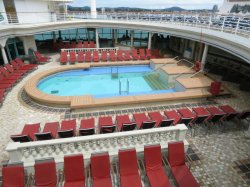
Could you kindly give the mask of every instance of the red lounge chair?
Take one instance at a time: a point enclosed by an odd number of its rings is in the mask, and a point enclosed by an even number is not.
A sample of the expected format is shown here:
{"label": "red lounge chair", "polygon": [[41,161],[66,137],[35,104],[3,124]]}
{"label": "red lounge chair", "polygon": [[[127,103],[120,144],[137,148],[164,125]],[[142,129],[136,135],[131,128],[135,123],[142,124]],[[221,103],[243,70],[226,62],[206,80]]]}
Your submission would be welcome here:
{"label": "red lounge chair", "polygon": [[220,123],[222,119],[223,119],[226,114],[220,110],[216,107],[207,107],[206,109],[210,112],[211,116],[211,117],[206,120],[213,125],[217,123]]}
{"label": "red lounge chair", "polygon": [[117,57],[116,56],[115,51],[111,50],[110,52],[109,50],[109,57],[110,61],[117,61]]}
{"label": "red lounge chair", "polygon": [[141,179],[139,174],[138,169],[137,158],[135,149],[131,149],[129,150],[119,150],[118,157],[119,157],[120,181],[120,186],[125,187],[142,187]]}
{"label": "red lounge chair", "polygon": [[123,56],[123,51],[122,50],[118,50],[117,53],[117,59],[120,61],[124,61],[125,59]]}
{"label": "red lounge chair", "polygon": [[42,132],[38,133],[35,134],[37,140],[46,140],[55,139],[57,137],[57,133],[59,128],[59,122],[49,122],[51,123],[46,123],[44,127]]}
{"label": "red lounge chair", "polygon": [[184,123],[186,125],[191,125],[192,122],[195,121],[196,117],[197,116],[188,109],[189,108],[183,108],[185,109],[180,109],[176,110],[181,114],[181,117],[182,115],[180,123]]}
{"label": "red lounge chair", "polygon": [[71,42],[71,48],[76,48],[76,42],[72,41],[74,42]]}
{"label": "red lounge chair", "polygon": [[220,93],[221,87],[221,82],[212,82],[210,88],[210,93],[213,95],[218,95]]}
{"label": "red lounge chair", "polygon": [[35,123],[37,124],[26,124],[23,129],[21,134],[17,135],[11,135],[11,139],[15,142],[25,142],[34,141],[35,139],[35,134],[39,132],[40,130],[40,123]]}
{"label": "red lounge chair", "polygon": [[137,128],[140,129],[144,129],[153,128],[155,126],[156,122],[156,121],[151,120],[147,117],[145,113],[140,113],[136,114],[133,114],[133,117],[137,125]]}
{"label": "red lounge chair", "polygon": [[93,54],[93,61],[95,62],[99,62],[99,52],[98,51],[94,51]]}
{"label": "red lounge chair", "polygon": [[86,51],[85,56],[85,62],[92,62],[92,52],[90,51]]}
{"label": "red lounge chair", "polygon": [[83,47],[86,48],[88,48],[88,41],[84,41]]}
{"label": "red lounge chair", "polygon": [[7,79],[9,78],[3,77],[5,76],[0,73],[0,84],[10,84],[11,86],[15,84],[17,81],[18,80],[11,79]]}
{"label": "red lounge chair", "polygon": [[222,105],[224,106],[219,106],[219,107],[222,111],[226,113],[226,116],[222,119],[228,121],[229,121],[233,119],[240,114],[238,113],[240,112],[238,112],[230,106],[228,105]]}
{"label": "red lounge chair", "polygon": [[6,68],[8,72],[12,74],[12,73],[16,73],[15,74],[23,76],[26,72],[25,70],[15,70],[10,64],[6,64],[4,67]]}
{"label": "red lounge chair", "polygon": [[175,179],[177,183],[178,187],[188,187],[186,186],[195,187],[199,187],[199,185],[188,168],[185,163],[184,144],[183,142],[170,142],[172,143],[168,143],[168,160],[171,168],[172,174]]}
{"label": "red lounge chair", "polygon": [[74,155],[64,156],[64,172],[65,178],[64,187],[84,187],[85,185],[84,165],[84,162],[83,155],[81,154],[77,155]]}
{"label": "red lounge chair", "polygon": [[23,67],[19,66],[17,62],[14,60],[10,62],[14,69],[17,70],[26,70],[28,72],[33,70],[35,68],[31,67],[24,67],[26,66]]}
{"label": "red lounge chair", "polygon": [[93,187],[112,187],[112,182],[110,174],[110,164],[109,155],[106,153],[100,153],[102,154],[97,154],[91,155],[91,169],[92,181]]}
{"label": "red lounge chair", "polygon": [[174,120],[172,119],[164,119],[164,118],[161,114],[160,112],[149,112],[148,115],[150,118],[156,122],[155,126],[158,127],[166,127],[171,126]]}
{"label": "red lounge chair", "polygon": [[70,64],[74,64],[76,61],[76,53],[73,51],[71,51],[69,55],[70,55],[69,60]]}
{"label": "red lounge chair", "polygon": [[83,43],[80,41],[78,41],[77,48],[83,48]]}
{"label": "red lounge chair", "polygon": [[33,69],[34,68],[29,67],[25,67],[23,68],[18,66],[18,64],[14,61],[16,60],[13,60],[9,63],[11,64],[13,69],[16,71],[22,71],[26,73],[27,73]]}
{"label": "red lounge chair", "polygon": [[[152,60],[153,58],[156,59],[161,57],[160,54],[159,49],[154,49],[153,51],[153,55],[151,56]],[[151,51],[152,51],[152,50],[151,49]]]}
{"label": "red lounge chair", "polygon": [[58,44],[58,48],[61,49],[65,48],[64,45],[64,44],[61,40]]}
{"label": "red lounge chair", "polygon": [[7,166],[2,168],[2,187],[25,187],[25,178],[24,167],[22,166]]}
{"label": "red lounge chair", "polygon": [[70,49],[70,41],[66,41],[68,42],[65,42],[65,47],[66,49]]}
{"label": "red lounge chair", "polygon": [[151,50],[150,49],[146,49],[146,57],[147,59],[151,59],[152,55],[151,54]]}
{"label": "red lounge chair", "polygon": [[106,51],[102,51],[102,61],[105,61],[105,63],[108,59],[107,55],[107,51],[105,50]]}
{"label": "red lounge chair", "polygon": [[138,54],[137,55],[137,51],[138,50],[134,49],[133,48],[132,53],[133,60],[139,60],[140,58]]}
{"label": "red lounge chair", "polygon": [[34,54],[36,58],[36,61],[40,63],[45,63],[50,61],[51,59],[51,57],[42,56],[40,52],[36,51],[35,50]]}
{"label": "red lounge chair", "polygon": [[35,163],[34,167],[35,171],[35,179],[36,187],[56,187],[57,185],[57,184],[56,165],[54,160],[50,160],[52,161],[45,161],[39,162],[41,161]]}
{"label": "red lounge chair", "polygon": [[22,75],[18,73],[9,73],[4,67],[0,67],[0,72],[6,77],[10,79],[15,79],[15,80],[23,78],[22,77]]}
{"label": "red lounge chair", "polygon": [[174,125],[178,124],[181,120],[181,116],[174,110],[170,110],[172,111],[164,111],[164,113],[168,119],[172,119],[173,121],[173,125]]}
{"label": "red lounge chair", "polygon": [[197,117],[195,121],[193,123],[197,124],[201,124],[205,122],[211,115],[210,114],[205,108],[201,107],[196,107],[198,108],[192,108],[192,110],[196,113]]}
{"label": "red lounge chair", "polygon": [[92,41],[90,41],[89,47],[91,48],[95,48],[95,43]]}
{"label": "red lounge chair", "polygon": [[113,122],[112,117],[108,116],[104,117],[99,117],[99,123],[98,121],[99,128],[99,132],[102,133],[111,133],[115,131],[116,127],[116,126]]}
{"label": "red lounge chair", "polygon": [[125,61],[130,61],[131,59],[130,52],[131,51],[127,50],[125,52],[124,50],[125,56],[124,57]]}
{"label": "red lounge chair", "polygon": [[63,64],[67,64],[68,60],[67,52],[66,51],[62,51],[60,57],[60,63]]}
{"label": "red lounge chair", "polygon": [[83,51],[79,51],[78,54],[78,61],[79,63],[83,63],[84,61],[84,52]]}
{"label": "red lounge chair", "polygon": [[59,132],[58,130],[58,134],[60,138],[66,138],[76,136],[76,120],[74,119],[70,120],[64,121],[61,122],[61,127]]}
{"label": "red lounge chair", "polygon": [[95,134],[95,122],[94,118],[89,118],[91,119],[82,119],[81,122],[79,130],[79,135],[82,136],[92,135]]}
{"label": "red lounge chair", "polygon": [[145,50],[143,49],[139,49],[140,59],[142,60],[146,60]]}
{"label": "red lounge chair", "polygon": [[117,126],[119,131],[127,131],[134,130],[136,126],[136,123],[135,122],[131,122],[131,120],[130,120],[128,115],[117,115],[116,118]]}
{"label": "red lounge chair", "polygon": [[34,69],[38,67],[38,65],[34,64],[26,64],[21,60],[23,59],[17,58],[15,60],[19,66],[19,67],[23,68],[27,68],[28,67]]}
{"label": "red lounge chair", "polygon": [[149,146],[145,146],[144,149],[144,158],[146,170],[146,174],[149,180],[150,186],[153,187],[171,187],[170,183],[167,176],[164,171],[162,164],[161,148],[160,145],[153,145]]}
{"label": "red lounge chair", "polygon": [[12,84],[0,84],[0,89],[6,89],[4,90],[8,89],[7,90],[12,88]]}

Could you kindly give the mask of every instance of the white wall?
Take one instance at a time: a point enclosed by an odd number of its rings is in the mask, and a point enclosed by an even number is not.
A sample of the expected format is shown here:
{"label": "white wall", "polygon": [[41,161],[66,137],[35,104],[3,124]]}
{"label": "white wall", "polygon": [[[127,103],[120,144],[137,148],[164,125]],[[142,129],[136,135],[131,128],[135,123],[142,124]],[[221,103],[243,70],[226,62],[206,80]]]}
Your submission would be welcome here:
{"label": "white wall", "polygon": [[51,13],[49,12],[48,3],[49,2],[38,0],[15,0],[16,11],[18,16],[19,22],[20,23],[38,23],[51,21]]}

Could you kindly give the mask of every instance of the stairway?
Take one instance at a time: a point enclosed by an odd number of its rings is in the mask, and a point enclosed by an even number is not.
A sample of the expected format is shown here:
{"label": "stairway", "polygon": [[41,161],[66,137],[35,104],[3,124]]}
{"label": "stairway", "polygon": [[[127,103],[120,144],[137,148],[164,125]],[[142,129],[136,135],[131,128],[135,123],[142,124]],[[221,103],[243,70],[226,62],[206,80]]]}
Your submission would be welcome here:
{"label": "stairway", "polygon": [[144,78],[149,85],[153,90],[164,90],[169,89],[168,87],[168,83],[163,82],[160,78],[160,74],[158,73],[153,73],[149,74],[146,74],[144,77]]}

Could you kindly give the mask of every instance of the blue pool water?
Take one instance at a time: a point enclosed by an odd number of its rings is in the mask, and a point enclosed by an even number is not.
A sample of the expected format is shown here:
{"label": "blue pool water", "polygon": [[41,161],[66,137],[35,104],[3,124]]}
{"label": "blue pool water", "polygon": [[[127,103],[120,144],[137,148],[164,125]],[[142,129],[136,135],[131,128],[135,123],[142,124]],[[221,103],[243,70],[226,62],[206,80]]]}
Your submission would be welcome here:
{"label": "blue pool water", "polygon": [[46,93],[61,96],[72,96],[87,95],[91,95],[97,98],[100,97],[108,97],[124,95],[135,95],[142,94],[159,93],[176,92],[172,89],[162,90],[154,90],[148,83],[144,78],[144,76],[152,71],[151,66],[143,65],[138,66],[120,66],[112,67],[112,72],[115,73],[118,71],[118,77],[112,77],[111,71],[111,67],[102,67],[92,68],[84,70],[75,70],[67,71],[55,74],[48,77],[40,81],[37,87],[42,91]]}

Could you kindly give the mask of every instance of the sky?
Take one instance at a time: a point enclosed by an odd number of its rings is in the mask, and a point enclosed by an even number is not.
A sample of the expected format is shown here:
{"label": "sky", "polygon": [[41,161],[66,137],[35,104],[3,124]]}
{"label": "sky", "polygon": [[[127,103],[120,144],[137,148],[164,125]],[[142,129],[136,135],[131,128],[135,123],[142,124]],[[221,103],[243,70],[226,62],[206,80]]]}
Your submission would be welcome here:
{"label": "sky", "polygon": [[[202,8],[208,9],[212,9],[213,5],[217,4],[220,7],[223,2],[223,0],[96,0],[97,7],[133,7],[159,9],[164,8],[168,8],[174,6],[178,6],[185,9],[204,9]],[[81,6],[79,7],[86,6],[90,6],[90,0],[74,0],[74,2],[69,5],[76,6]]]}

